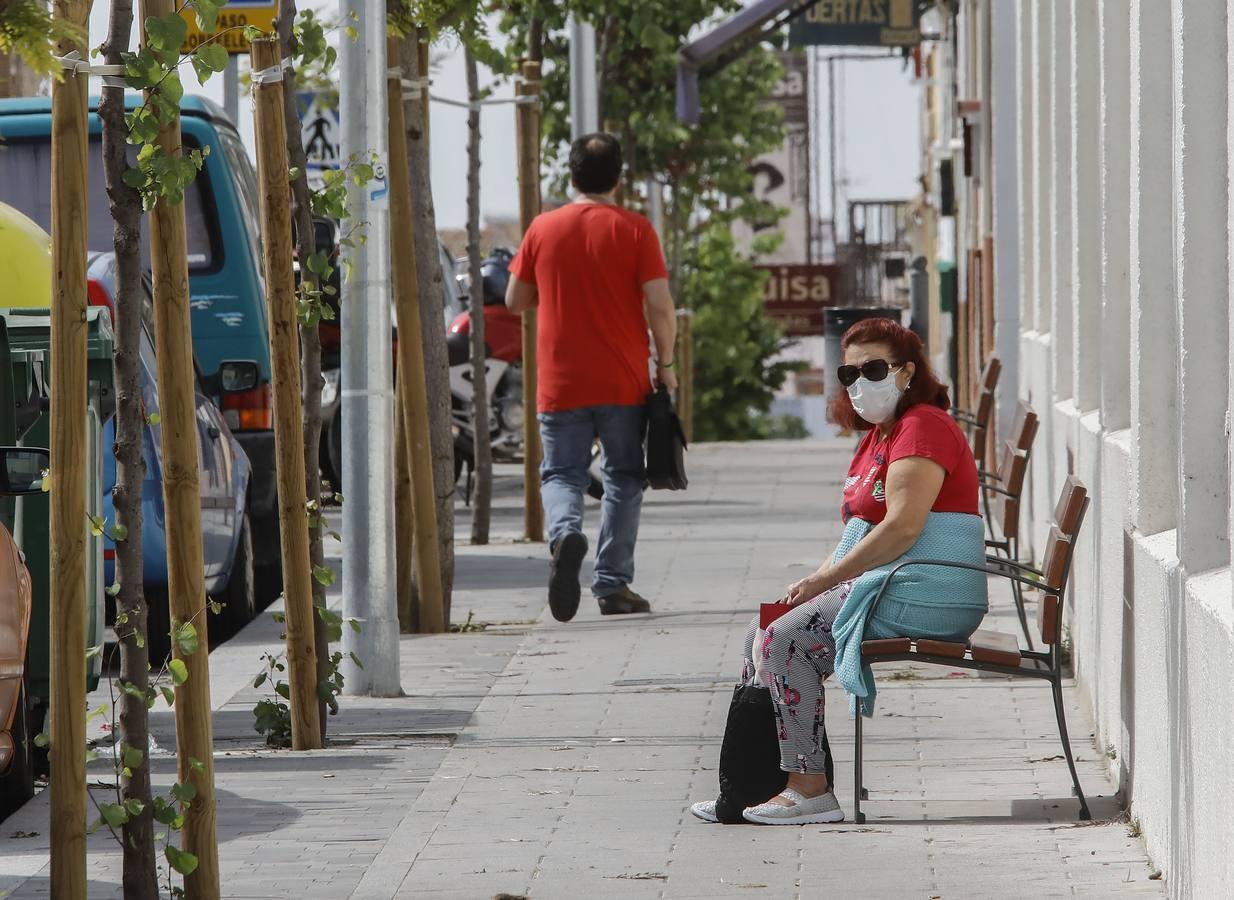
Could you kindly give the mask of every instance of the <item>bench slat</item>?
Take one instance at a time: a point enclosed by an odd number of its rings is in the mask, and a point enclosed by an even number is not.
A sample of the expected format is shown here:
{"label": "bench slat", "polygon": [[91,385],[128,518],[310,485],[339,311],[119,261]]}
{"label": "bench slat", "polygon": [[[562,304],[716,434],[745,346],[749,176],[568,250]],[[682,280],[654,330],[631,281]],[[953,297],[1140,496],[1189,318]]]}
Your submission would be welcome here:
{"label": "bench slat", "polygon": [[911,650],[912,643],[910,638],[898,638],[862,641],[862,657],[867,658],[906,653]]}
{"label": "bench slat", "polygon": [[970,641],[972,660],[1019,667],[1021,659],[1017,638],[1013,634],[978,629],[973,635]]}
{"label": "bench slat", "polygon": [[931,639],[917,639],[916,644],[918,652],[928,654],[960,659],[964,657],[967,648],[965,644]]}

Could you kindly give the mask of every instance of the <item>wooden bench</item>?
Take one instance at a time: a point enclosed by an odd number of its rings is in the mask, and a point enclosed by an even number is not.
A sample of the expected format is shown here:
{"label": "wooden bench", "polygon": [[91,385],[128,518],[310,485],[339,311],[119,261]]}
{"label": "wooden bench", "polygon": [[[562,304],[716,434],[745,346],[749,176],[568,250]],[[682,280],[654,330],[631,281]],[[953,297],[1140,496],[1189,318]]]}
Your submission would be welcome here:
{"label": "wooden bench", "polygon": [[[985,542],[988,549],[995,552],[986,558],[992,563],[1019,562],[1019,536],[1022,499],[1032,447],[1038,431],[1038,418],[1029,406],[1021,403],[1018,408],[1010,438],[1004,442],[1000,465],[996,475],[987,476],[981,483],[984,512],[991,538]],[[1022,589],[1014,583],[1012,593],[1027,646],[1033,650],[1033,641],[1026,612]],[[996,518],[990,497],[996,497],[998,514]],[[996,538],[995,523],[1002,538]]]}
{"label": "wooden bench", "polygon": [[991,355],[985,365],[970,409],[954,407],[951,414],[968,428],[970,443],[979,471],[984,474],[992,418],[995,406],[995,393],[1001,373],[1001,362],[997,355]]}
{"label": "wooden bench", "polygon": [[[1044,593],[1038,608],[1038,632],[1045,651],[1022,650],[1013,635],[980,629],[965,643],[906,637],[862,642],[862,663],[913,662],[996,673],[1009,676],[1045,680],[1051,687],[1060,737],[1080,808],[1080,820],[1092,818],[1078,778],[1067,730],[1063,700],[1061,643],[1062,613],[1075,543],[1088,507],[1087,488],[1073,476],[1067,480],[1057,506],[1040,571],[1022,563],[1004,560],[984,566],[936,560],[915,560],[901,564],[890,572],[870,611],[871,620],[889,584],[899,570],[910,566],[929,565],[980,571]],[[865,823],[860,801],[869,798],[863,783],[863,716],[858,712],[855,723],[855,822]]]}

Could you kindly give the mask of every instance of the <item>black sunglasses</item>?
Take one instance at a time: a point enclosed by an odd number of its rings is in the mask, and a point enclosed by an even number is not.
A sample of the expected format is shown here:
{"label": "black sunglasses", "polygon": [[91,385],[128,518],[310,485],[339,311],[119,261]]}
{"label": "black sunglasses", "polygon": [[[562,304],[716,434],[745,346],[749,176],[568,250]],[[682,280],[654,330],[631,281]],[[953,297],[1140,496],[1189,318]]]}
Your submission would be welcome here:
{"label": "black sunglasses", "polygon": [[875,359],[865,362],[860,366],[846,365],[840,366],[837,370],[837,377],[841,384],[846,387],[851,386],[858,378],[863,376],[870,381],[876,382],[881,381],[887,377],[892,367],[885,359]]}

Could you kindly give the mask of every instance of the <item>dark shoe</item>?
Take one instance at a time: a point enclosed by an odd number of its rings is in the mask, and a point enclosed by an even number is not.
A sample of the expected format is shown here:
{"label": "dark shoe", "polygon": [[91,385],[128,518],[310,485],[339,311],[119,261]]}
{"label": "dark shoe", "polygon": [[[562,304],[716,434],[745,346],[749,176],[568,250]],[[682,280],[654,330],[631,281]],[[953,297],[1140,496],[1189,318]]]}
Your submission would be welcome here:
{"label": "dark shoe", "polygon": [[601,615],[617,615],[639,613],[649,613],[651,609],[649,601],[632,591],[627,585],[614,593],[598,598]]}
{"label": "dark shoe", "polygon": [[570,532],[561,538],[553,549],[549,583],[549,605],[555,619],[562,622],[568,622],[574,617],[578,609],[581,597],[580,570],[588,549],[588,541],[582,533]]}

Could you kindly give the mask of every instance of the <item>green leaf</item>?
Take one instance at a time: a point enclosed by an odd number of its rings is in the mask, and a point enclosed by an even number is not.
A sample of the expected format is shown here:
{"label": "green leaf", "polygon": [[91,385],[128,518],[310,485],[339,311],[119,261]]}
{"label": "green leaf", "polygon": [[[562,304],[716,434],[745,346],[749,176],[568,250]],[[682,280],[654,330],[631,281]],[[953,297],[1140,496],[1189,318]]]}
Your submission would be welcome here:
{"label": "green leaf", "polygon": [[110,529],[113,541],[120,542],[127,540],[129,532],[128,526],[117,524]]}
{"label": "green leaf", "polygon": [[170,13],[160,17],[147,17],[145,24],[148,45],[153,48],[168,53],[178,53],[187,33],[187,24],[177,13]]}
{"label": "green leaf", "polygon": [[253,688],[260,688],[265,683],[268,678],[268,673],[262,672],[253,680]]}
{"label": "green leaf", "polygon": [[326,587],[333,586],[336,582],[337,576],[333,569],[326,566],[313,566],[313,576],[318,583]]}
{"label": "green leaf", "polygon": [[124,808],[129,817],[135,818],[141,816],[145,809],[145,803],[138,798],[128,798],[124,804]]}
{"label": "green leaf", "polygon": [[153,426],[158,426],[161,421],[161,417],[159,413],[150,413],[146,418],[147,425]]}
{"label": "green leaf", "polygon": [[205,764],[200,760],[194,757],[190,757],[189,760],[190,770],[200,773],[204,773],[206,769]]}
{"label": "green leaf", "polygon": [[289,181],[297,181],[302,176],[303,172],[299,167],[290,167],[288,173]]}
{"label": "green leaf", "polygon": [[141,765],[145,758],[145,754],[142,750],[132,747],[126,745],[123,750],[122,759],[123,764],[129,768],[136,768]]}
{"label": "green leaf", "polygon": [[195,9],[198,26],[202,32],[209,33],[216,31],[219,8],[224,4],[215,0],[190,0],[190,5]]}
{"label": "green leaf", "polygon": [[359,658],[354,651],[350,651],[348,655],[351,660],[359,669],[363,670],[363,666]]}
{"label": "green leaf", "polygon": [[255,26],[250,25],[243,28],[243,35],[245,40],[251,42],[261,38],[267,33]]}
{"label": "green leaf", "polygon": [[189,780],[184,782],[177,782],[172,785],[170,792],[173,796],[182,803],[191,802],[197,795],[197,790],[195,784]]}
{"label": "green leaf", "polygon": [[198,868],[198,858],[191,853],[179,849],[169,844],[165,849],[164,853],[169,864],[175,871],[184,876],[190,875]]}
{"label": "green leaf", "polygon": [[[118,583],[114,583],[105,589],[105,594],[109,597],[114,598],[118,596],[121,590],[121,585]],[[117,615],[116,624],[119,625],[123,625],[127,620],[127,615],[122,613]],[[123,621],[121,620],[121,616],[125,617]]]}
{"label": "green leaf", "polygon": [[100,537],[104,534],[106,523],[105,519],[99,516],[90,515],[89,518],[91,534],[95,537]]}
{"label": "green leaf", "polygon": [[41,749],[47,748],[50,744],[50,735],[46,730],[34,736],[33,741],[35,746]]}
{"label": "green leaf", "polygon": [[174,633],[174,639],[183,656],[191,656],[197,652],[200,645],[197,630],[191,622],[185,622],[177,626]]}
{"label": "green leaf", "polygon": [[175,698],[174,690],[172,688],[165,686],[160,686],[160,690],[164,699],[168,706],[174,706]]}
{"label": "green leaf", "polygon": [[348,624],[355,633],[361,633],[362,629],[361,622],[355,618],[348,620]]}
{"label": "green leaf", "polygon": [[228,63],[229,53],[219,43],[207,43],[199,45],[191,57],[191,61],[199,83],[203,86],[216,73],[224,71]]}
{"label": "green leaf", "polygon": [[88,660],[98,656],[102,653],[103,647],[102,645],[98,645],[87,648],[85,658]]}
{"label": "green leaf", "polygon": [[168,669],[175,685],[183,685],[188,679],[188,672],[187,667],[182,659],[173,659],[168,662]]}
{"label": "green leaf", "polygon": [[129,815],[124,806],[116,804],[99,804],[99,810],[101,819],[113,828],[121,827],[129,821]]}

